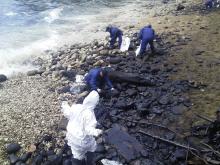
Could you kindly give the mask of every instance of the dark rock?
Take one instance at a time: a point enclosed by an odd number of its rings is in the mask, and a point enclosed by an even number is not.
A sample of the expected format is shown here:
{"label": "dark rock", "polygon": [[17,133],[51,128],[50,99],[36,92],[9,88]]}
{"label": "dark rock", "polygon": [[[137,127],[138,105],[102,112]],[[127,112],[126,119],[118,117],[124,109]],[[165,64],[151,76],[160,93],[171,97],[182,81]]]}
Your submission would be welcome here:
{"label": "dark rock", "polygon": [[47,161],[42,164],[40,165],[51,165],[53,164],[49,161]]}
{"label": "dark rock", "polygon": [[105,147],[103,145],[99,144],[98,144],[95,152],[100,153],[104,153],[105,151]]}
{"label": "dark rock", "polygon": [[137,103],[136,106],[138,111],[141,116],[145,116],[145,115],[149,114],[149,109],[148,109],[150,105],[150,101],[149,103]]}
{"label": "dark rock", "polygon": [[44,135],[43,137],[43,141],[48,142],[52,141],[52,139],[53,139],[51,135]]}
{"label": "dark rock", "polygon": [[8,144],[6,147],[6,152],[9,154],[15,153],[19,151],[21,148],[21,146],[19,144],[15,143],[10,143],[12,144]]}
{"label": "dark rock", "polygon": [[68,159],[64,161],[62,165],[72,165],[72,161]]}
{"label": "dark rock", "polygon": [[123,60],[119,57],[114,57],[116,58],[108,58],[107,61],[111,64],[117,64],[121,62]]}
{"label": "dark rock", "polygon": [[169,104],[170,99],[169,95],[165,95],[161,97],[159,101],[160,104],[165,105]]}
{"label": "dark rock", "polygon": [[169,140],[173,140],[175,138],[175,134],[173,133],[168,132],[165,134],[165,138]]}
{"label": "dark rock", "polygon": [[172,113],[176,115],[180,115],[184,113],[182,112],[185,112],[187,109],[188,108],[181,104],[176,106],[175,106],[171,108]]}
{"label": "dark rock", "polygon": [[153,107],[152,112],[152,113],[160,115],[165,111],[159,107]]}
{"label": "dark rock", "polygon": [[133,137],[126,132],[122,130],[122,129],[119,125],[115,125],[109,130],[108,130],[107,134],[105,137],[105,141],[113,146],[117,151],[119,155],[120,155],[129,162],[130,161],[135,159],[139,157],[143,148],[141,144]]}
{"label": "dark rock", "polygon": [[70,86],[68,85],[66,86],[64,86],[58,89],[57,88],[57,92],[58,94],[70,92]]}
{"label": "dark rock", "polygon": [[29,76],[33,76],[40,73],[38,73],[38,70],[31,70],[33,71],[28,71],[27,74]]}
{"label": "dark rock", "polygon": [[38,155],[34,157],[32,163],[32,165],[41,165],[42,161],[43,163],[43,159],[42,155]]}
{"label": "dark rock", "polygon": [[73,81],[75,80],[75,75],[76,75],[75,71],[71,70],[67,71],[62,71],[61,74],[63,77],[67,77],[69,79]]}
{"label": "dark rock", "polygon": [[11,164],[15,164],[18,160],[19,162],[19,158],[14,154],[10,154],[9,156],[9,160]]}
{"label": "dark rock", "polygon": [[114,106],[115,108],[124,109],[126,110],[131,109],[135,106],[134,102],[127,102],[124,100],[118,100]]}
{"label": "dark rock", "polygon": [[174,157],[178,160],[185,160],[187,152],[185,150],[181,149],[177,149],[173,154]]}
{"label": "dark rock", "polygon": [[120,95],[120,92],[119,91],[115,89],[116,90],[111,91],[111,95],[112,97],[116,97]]}
{"label": "dark rock", "polygon": [[25,162],[31,157],[32,153],[28,152],[29,153],[24,153],[20,158],[21,161],[24,162]]}
{"label": "dark rock", "polygon": [[134,89],[129,89],[125,91],[127,92],[126,93],[131,97],[137,94],[137,91]]}
{"label": "dark rock", "polygon": [[148,89],[147,88],[142,86],[143,87],[140,86],[136,88],[139,90],[137,91],[144,92]]}
{"label": "dark rock", "polygon": [[7,80],[7,77],[5,75],[1,74],[0,75],[0,82],[3,82]]}
{"label": "dark rock", "polygon": [[58,125],[58,128],[61,130],[66,130],[66,127],[68,123],[68,119],[63,116],[60,121]]}
{"label": "dark rock", "polygon": [[16,165],[26,165],[26,164],[20,161],[19,161],[14,164]]}
{"label": "dark rock", "polygon": [[181,4],[178,4],[177,8],[175,9],[178,11],[182,10],[186,7]]}

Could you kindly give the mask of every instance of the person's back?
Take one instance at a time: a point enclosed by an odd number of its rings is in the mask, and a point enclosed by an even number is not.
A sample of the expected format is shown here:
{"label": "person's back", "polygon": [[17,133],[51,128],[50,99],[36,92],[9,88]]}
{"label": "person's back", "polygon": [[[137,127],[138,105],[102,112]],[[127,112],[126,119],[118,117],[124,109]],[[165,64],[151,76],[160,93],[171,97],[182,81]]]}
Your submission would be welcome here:
{"label": "person's back", "polygon": [[141,32],[142,38],[141,36],[141,40],[153,40],[154,38],[154,31],[151,27],[147,26],[143,28]]}

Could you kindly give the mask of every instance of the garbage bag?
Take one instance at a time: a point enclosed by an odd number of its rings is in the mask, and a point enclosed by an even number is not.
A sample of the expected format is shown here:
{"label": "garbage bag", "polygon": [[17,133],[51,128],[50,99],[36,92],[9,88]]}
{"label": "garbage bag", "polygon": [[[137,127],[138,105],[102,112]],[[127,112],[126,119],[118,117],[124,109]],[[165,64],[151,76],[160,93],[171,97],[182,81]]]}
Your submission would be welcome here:
{"label": "garbage bag", "polygon": [[[140,46],[138,46],[135,52],[137,57],[140,53],[141,43]],[[150,49],[150,45],[148,44],[147,43],[146,50],[147,51]]]}
{"label": "garbage bag", "polygon": [[120,49],[123,53],[124,52],[128,50],[129,48],[130,43],[130,39],[127,37],[122,37],[122,43]]}
{"label": "garbage bag", "polygon": [[70,92],[73,94],[78,94],[84,89],[86,85],[84,81],[84,76],[80,75],[76,75],[75,79],[76,77],[76,79],[74,83],[70,88]]}
{"label": "garbage bag", "polygon": [[95,91],[91,91],[88,96],[84,99],[83,104],[74,104],[70,107],[67,102],[62,102],[62,111],[64,115],[68,120],[66,138],[68,142],[67,143],[71,148],[72,153],[74,158],[80,160],[84,159],[87,152],[94,152],[96,149],[96,142],[94,136],[99,136],[97,135],[101,134],[102,130],[96,128],[97,123],[96,118],[94,113],[94,109],[98,103],[99,99],[99,94]]}
{"label": "garbage bag", "polygon": [[103,165],[122,165],[122,164],[116,161],[112,161],[107,159],[102,159],[101,162]]}

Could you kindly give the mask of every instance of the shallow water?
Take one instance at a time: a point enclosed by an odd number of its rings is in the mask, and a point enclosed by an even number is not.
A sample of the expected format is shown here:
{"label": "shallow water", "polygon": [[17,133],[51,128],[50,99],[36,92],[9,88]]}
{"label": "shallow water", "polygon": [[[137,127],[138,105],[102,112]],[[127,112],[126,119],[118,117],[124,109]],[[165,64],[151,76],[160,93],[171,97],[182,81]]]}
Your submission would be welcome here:
{"label": "shallow water", "polygon": [[57,0],[10,0],[0,2],[0,34],[1,38],[0,43],[0,73],[8,75],[26,70],[32,69],[32,66],[24,62],[31,56],[38,56],[44,52],[45,50],[52,49],[59,47],[65,44],[77,42],[88,42],[94,39],[98,39],[103,38],[106,34],[104,31],[104,27],[111,23],[118,25],[125,24],[134,24],[138,22],[136,15],[144,4],[151,3],[150,1],[138,0],[134,1],[130,0],[122,0],[118,1],[114,0],[65,0],[61,2]]}

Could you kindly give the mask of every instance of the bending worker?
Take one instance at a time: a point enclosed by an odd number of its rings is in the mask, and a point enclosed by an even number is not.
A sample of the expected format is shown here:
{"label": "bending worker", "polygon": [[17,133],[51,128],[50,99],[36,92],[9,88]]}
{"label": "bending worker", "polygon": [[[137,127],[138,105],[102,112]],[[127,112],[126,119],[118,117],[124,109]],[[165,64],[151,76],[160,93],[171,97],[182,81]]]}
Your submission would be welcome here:
{"label": "bending worker", "polygon": [[114,44],[115,44],[117,38],[118,38],[118,42],[119,48],[120,49],[122,43],[122,39],[123,33],[120,29],[116,27],[109,26],[105,29],[107,30],[105,31],[110,33],[110,39],[111,37],[110,44],[110,48],[112,49],[114,48]]}
{"label": "bending worker", "polygon": [[85,80],[90,89],[91,90],[95,90],[100,93],[101,91],[105,86],[106,83],[108,87],[112,90],[114,90],[113,86],[110,80],[109,79],[108,74],[106,70],[102,68],[93,68],[95,69],[91,69],[87,75],[86,74]]}
{"label": "bending worker", "polygon": [[152,52],[153,53],[155,52],[154,49],[153,41],[155,37],[155,33],[154,30],[153,30],[151,25],[147,25],[149,26],[144,26],[146,27],[142,28],[139,34],[139,38],[141,41],[140,55],[142,56],[145,53],[147,45],[149,44]]}

